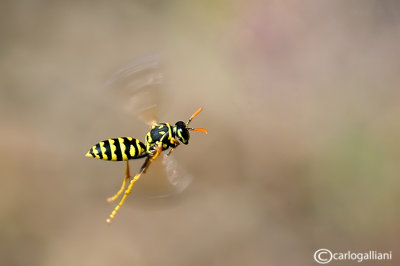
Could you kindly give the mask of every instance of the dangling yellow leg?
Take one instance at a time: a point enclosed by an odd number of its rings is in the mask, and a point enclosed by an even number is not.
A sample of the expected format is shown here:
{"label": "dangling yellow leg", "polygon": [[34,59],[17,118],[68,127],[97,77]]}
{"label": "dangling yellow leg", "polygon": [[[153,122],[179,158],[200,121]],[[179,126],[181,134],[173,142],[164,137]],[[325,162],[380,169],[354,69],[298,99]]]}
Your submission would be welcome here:
{"label": "dangling yellow leg", "polygon": [[142,171],[136,175],[130,182],[130,183],[121,200],[109,216],[109,218],[105,221],[110,224],[113,219],[122,205],[124,204],[124,202],[128,196],[130,194],[134,184],[140,177],[143,173],[143,171]]}
{"label": "dangling yellow leg", "polygon": [[105,221],[109,224],[111,223],[118,211],[124,203],[124,202],[128,196],[131,192],[134,184],[141,176],[143,174],[144,174],[150,165],[158,156],[161,152],[162,151],[162,146],[160,146],[161,149],[157,149],[155,154],[151,157],[147,157],[146,161],[142,167],[140,172],[132,179],[122,198],[118,204],[114,209],[107,220]]}
{"label": "dangling yellow leg", "polygon": [[113,196],[108,198],[107,201],[109,203],[114,201],[121,195],[124,190],[127,181],[130,177],[129,163],[130,162],[126,161],[127,162],[126,169],[125,177],[124,177],[122,185],[119,191]]}

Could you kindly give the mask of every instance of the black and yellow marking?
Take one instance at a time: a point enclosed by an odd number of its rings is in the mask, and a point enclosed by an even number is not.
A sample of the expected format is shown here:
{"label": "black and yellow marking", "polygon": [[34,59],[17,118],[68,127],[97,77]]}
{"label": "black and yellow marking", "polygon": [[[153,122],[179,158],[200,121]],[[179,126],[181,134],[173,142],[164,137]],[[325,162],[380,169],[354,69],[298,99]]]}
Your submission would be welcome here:
{"label": "black and yellow marking", "polygon": [[104,160],[115,161],[128,161],[126,160],[141,158],[147,156],[146,151],[146,146],[141,142],[137,139],[129,137],[122,137],[118,138],[108,139],[95,144],[87,153],[86,156]]}
{"label": "black and yellow marking", "polygon": [[151,131],[147,133],[146,138],[146,146],[147,152],[150,152],[155,149],[159,142],[162,142],[162,149],[164,150],[168,149],[171,145],[169,145],[173,142],[170,140],[175,138],[172,127],[170,123],[159,123],[153,125]]}

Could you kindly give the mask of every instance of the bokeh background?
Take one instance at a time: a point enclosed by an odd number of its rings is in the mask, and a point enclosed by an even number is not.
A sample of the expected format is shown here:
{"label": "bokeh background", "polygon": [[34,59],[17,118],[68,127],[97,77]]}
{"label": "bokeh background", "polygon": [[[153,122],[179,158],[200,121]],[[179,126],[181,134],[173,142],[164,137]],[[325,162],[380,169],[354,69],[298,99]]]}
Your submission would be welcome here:
{"label": "bokeh background", "polygon": [[[30,265],[313,265],[313,251],[324,247],[337,252],[392,251],[394,259],[381,265],[400,265],[400,213],[399,208],[400,136],[400,4],[396,1],[359,0],[351,1],[239,1],[0,1],[0,157],[0,265]],[[139,182],[111,226],[104,223],[115,204],[106,204],[105,199],[119,189],[124,172],[124,164],[85,158],[84,154],[96,142],[110,137],[131,136],[144,140],[147,126],[121,108],[109,87],[104,86],[112,73],[132,60],[156,53],[165,56],[165,85],[157,98],[161,121],[185,120],[200,106],[205,109],[193,122],[192,126],[208,128],[210,134],[193,133],[190,144],[174,152],[178,161],[195,179],[183,193],[160,198],[151,194],[158,172],[150,170]],[[330,262],[336,265],[358,264],[350,261]],[[136,169],[142,162],[131,161],[131,169]],[[377,265],[373,260],[362,265]]]}

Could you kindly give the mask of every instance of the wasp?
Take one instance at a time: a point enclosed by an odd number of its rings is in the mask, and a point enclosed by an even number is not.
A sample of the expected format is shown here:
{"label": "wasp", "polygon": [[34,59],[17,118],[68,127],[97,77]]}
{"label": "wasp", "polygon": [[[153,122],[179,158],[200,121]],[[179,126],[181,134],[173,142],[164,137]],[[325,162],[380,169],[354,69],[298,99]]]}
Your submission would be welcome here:
{"label": "wasp", "polygon": [[[144,143],[137,139],[130,137],[123,137],[108,139],[100,142],[96,144],[87,152],[86,156],[109,161],[126,161],[126,165],[125,176],[123,180],[122,185],[118,192],[113,196],[108,198],[106,202],[113,202],[119,198],[124,191],[124,194],[119,202],[107,219],[107,223],[111,223],[118,211],[124,203],[126,199],[131,192],[134,184],[147,170],[152,162],[164,151],[170,149],[167,154],[168,157],[181,143],[188,145],[190,137],[190,131],[199,131],[208,134],[207,130],[203,128],[192,128],[188,126],[194,118],[203,110],[200,107],[189,119],[187,123],[179,121],[172,125],[169,123],[158,123],[154,122],[150,130],[146,135]],[[134,159],[139,159],[146,158],[138,173],[132,178],[130,174],[129,165],[129,160]],[[130,180],[127,189],[125,190],[128,180]]]}

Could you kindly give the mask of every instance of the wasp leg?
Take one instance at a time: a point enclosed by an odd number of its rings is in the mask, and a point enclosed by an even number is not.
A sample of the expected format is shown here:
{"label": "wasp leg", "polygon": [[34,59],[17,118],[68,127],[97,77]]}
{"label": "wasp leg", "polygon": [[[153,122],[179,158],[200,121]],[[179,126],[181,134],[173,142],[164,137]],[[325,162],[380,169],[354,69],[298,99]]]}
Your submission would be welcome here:
{"label": "wasp leg", "polygon": [[149,166],[159,155],[162,151],[162,142],[159,142],[159,143],[156,148],[153,152],[152,156],[146,158],[146,160],[144,164],[142,165],[141,170],[145,174]]}
{"label": "wasp leg", "polygon": [[135,175],[135,177],[131,180],[129,185],[120,201],[109,216],[110,217],[106,220],[109,225],[114,218],[118,211],[124,203],[124,202],[128,196],[131,192],[134,184],[141,176],[141,175],[145,173],[151,163],[152,162],[156,159],[161,152],[162,151],[162,146],[160,146],[161,149],[157,148],[156,152],[151,156],[148,156],[139,173]]}
{"label": "wasp leg", "polygon": [[136,175],[135,176],[131,181],[122,198],[118,204],[111,213],[106,221],[109,225],[114,218],[118,211],[124,203],[124,202],[128,196],[130,194],[134,184],[140,177],[143,173],[142,171]]}
{"label": "wasp leg", "polygon": [[174,147],[171,148],[171,149],[167,154],[168,157],[179,145],[180,144],[179,141],[175,140],[177,139],[172,139],[172,144],[173,142]]}
{"label": "wasp leg", "polygon": [[129,162],[127,161],[125,176],[123,180],[123,181],[122,185],[120,189],[114,196],[107,198],[107,202],[110,203],[116,200],[122,193],[123,192],[126,185],[127,180],[131,177],[130,174],[129,166]]}

